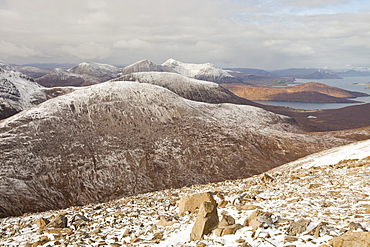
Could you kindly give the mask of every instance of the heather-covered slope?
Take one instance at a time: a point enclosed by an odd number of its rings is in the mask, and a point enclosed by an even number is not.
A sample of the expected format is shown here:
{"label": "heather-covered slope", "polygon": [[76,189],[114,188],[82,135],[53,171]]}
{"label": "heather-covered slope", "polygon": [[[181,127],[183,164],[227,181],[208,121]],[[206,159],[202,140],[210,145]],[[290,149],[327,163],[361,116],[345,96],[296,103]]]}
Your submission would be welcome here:
{"label": "heather-covered slope", "polygon": [[182,98],[168,90],[161,87],[143,83],[129,82],[108,82],[76,90],[72,93],[55,98],[0,122],[0,159],[2,163],[0,170],[0,215],[4,216],[91,203],[161,189],[247,177],[261,172],[311,153],[347,142],[336,138],[299,134],[299,130],[292,124],[289,118],[271,113],[256,107],[230,104],[210,104],[191,101]]}
{"label": "heather-covered slope", "polygon": [[251,100],[265,100],[288,101],[311,102],[343,103],[356,102],[356,101],[346,99],[359,97],[368,96],[367,94],[363,93],[347,91],[342,89],[325,85],[325,84],[313,82],[308,82],[310,83],[306,83],[293,86],[281,87],[262,86],[258,86],[239,84],[222,84],[222,86],[239,96]]}

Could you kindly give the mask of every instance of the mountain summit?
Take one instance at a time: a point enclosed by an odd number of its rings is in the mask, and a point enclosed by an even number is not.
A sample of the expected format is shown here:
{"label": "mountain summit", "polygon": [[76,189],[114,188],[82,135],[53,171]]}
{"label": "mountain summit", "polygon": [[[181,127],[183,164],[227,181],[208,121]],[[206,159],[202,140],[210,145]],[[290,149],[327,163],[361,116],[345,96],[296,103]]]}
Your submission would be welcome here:
{"label": "mountain summit", "polygon": [[99,83],[110,80],[119,76],[120,74],[120,69],[114,66],[106,64],[94,63],[89,63],[83,62],[67,70],[58,68],[54,69],[45,75],[35,80],[42,85],[48,87],[71,86],[84,86],[91,85]]}
{"label": "mountain summit", "polygon": [[224,70],[217,67],[210,63],[199,64],[185,63],[180,62],[173,59],[169,59],[161,65],[166,66],[174,70],[180,74],[192,78],[219,83],[229,83],[233,82],[235,83],[240,81],[234,77],[228,72]]}

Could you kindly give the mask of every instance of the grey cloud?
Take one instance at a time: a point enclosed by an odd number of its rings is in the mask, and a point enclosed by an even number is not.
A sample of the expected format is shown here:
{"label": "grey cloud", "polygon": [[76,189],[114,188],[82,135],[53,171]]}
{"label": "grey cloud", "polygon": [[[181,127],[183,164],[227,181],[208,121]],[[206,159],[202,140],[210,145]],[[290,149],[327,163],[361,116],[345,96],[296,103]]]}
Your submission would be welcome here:
{"label": "grey cloud", "polygon": [[35,62],[43,62],[43,56],[58,62],[78,62],[86,60],[119,64],[127,64],[145,58],[161,64],[170,57],[187,62],[212,62],[219,66],[234,66],[257,67],[268,69],[302,66],[313,67],[353,64],[370,67],[367,53],[370,30],[370,13],[364,13],[299,15],[294,13],[294,8],[310,11],[317,8],[346,4],[350,1],[339,0],[317,1],[292,1],[282,0],[270,1],[270,5],[264,1],[238,0],[159,0],[155,1],[119,0],[83,0],[79,1],[69,0],[60,1],[54,0],[7,0],[0,3],[0,27],[1,39],[7,48],[0,48],[0,58],[8,58],[10,62],[23,63],[21,57],[35,58]]}

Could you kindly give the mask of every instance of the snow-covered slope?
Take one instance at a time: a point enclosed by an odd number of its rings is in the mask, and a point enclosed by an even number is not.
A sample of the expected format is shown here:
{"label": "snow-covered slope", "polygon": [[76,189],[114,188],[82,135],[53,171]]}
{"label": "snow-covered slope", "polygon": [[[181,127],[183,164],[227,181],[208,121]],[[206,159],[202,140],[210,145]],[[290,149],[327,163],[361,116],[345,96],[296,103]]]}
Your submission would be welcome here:
{"label": "snow-covered slope", "polygon": [[254,102],[238,97],[214,82],[199,80],[190,78],[179,74],[166,72],[142,72],[136,73],[128,74],[113,80],[131,81],[135,81],[143,83],[147,83],[157,85],[166,88],[182,97],[190,100],[203,102],[210,103],[230,103],[250,105],[256,105]]}
{"label": "snow-covered slope", "polygon": [[173,73],[177,72],[166,66],[154,64],[154,63],[148,60],[141,60],[124,68],[121,70],[121,74],[124,75],[139,72],[175,72]]}
{"label": "snow-covered slope", "polygon": [[216,67],[212,64],[209,63],[201,64],[182,63],[173,59],[169,59],[161,65],[166,66],[185,76],[192,78],[220,83],[230,83],[235,82],[233,83],[241,82],[226,71],[222,69]]}
{"label": "snow-covered slope", "polygon": [[46,100],[47,97],[41,86],[38,84],[31,78],[17,71],[12,67],[0,61],[0,119],[8,117],[16,113],[33,106],[41,102]]}
{"label": "snow-covered slope", "polygon": [[107,64],[94,63],[90,62],[89,63],[85,62],[83,62],[67,70],[75,74],[88,76],[94,78],[99,81],[102,82],[118,77],[120,72],[120,69],[114,66]]}
{"label": "snow-covered slope", "polygon": [[119,76],[120,74],[120,69],[114,66],[106,64],[94,63],[89,63],[83,62],[71,68],[66,70],[58,68],[51,71],[47,74],[35,80],[42,85],[48,87],[73,86],[83,86],[90,85],[110,80]]}
{"label": "snow-covered slope", "polygon": [[[58,211],[54,211],[0,219],[0,231],[2,235],[0,242],[6,246],[23,246],[34,244],[45,246],[66,245],[95,246],[99,245],[114,246],[187,246],[192,247],[201,246],[222,247],[244,246],[259,247],[282,246],[311,247],[316,246],[369,246],[370,216],[369,212],[370,204],[370,172],[370,140],[316,154],[300,160],[299,165],[295,162],[270,171],[266,174],[254,176],[243,180],[227,181],[214,184],[200,185],[178,189],[171,189],[128,197],[101,204],[92,204],[81,207],[73,207]],[[179,201],[182,197],[203,192],[212,192],[217,204],[219,219],[226,218],[230,228],[237,226],[237,230],[222,236],[216,234],[217,230],[197,241],[190,241],[190,236],[197,214],[193,213],[179,214]],[[45,219],[51,220],[62,214],[67,222],[66,228],[44,227],[41,224]],[[255,217],[252,226],[246,225],[247,219],[259,210],[260,217]],[[333,156],[338,157],[337,161],[327,163]],[[347,238],[347,242],[340,241]]]}
{"label": "snow-covered slope", "polygon": [[247,177],[328,147],[334,146],[347,142],[336,138],[300,134],[296,126],[291,124],[290,119],[252,106],[227,104],[209,104],[187,100],[162,87],[144,83],[116,81],[104,83],[78,89],[71,93],[52,99],[0,122],[0,159],[2,163],[0,170],[0,212],[1,216],[21,214],[30,211],[37,211],[104,201],[126,195],[132,195],[155,190]]}

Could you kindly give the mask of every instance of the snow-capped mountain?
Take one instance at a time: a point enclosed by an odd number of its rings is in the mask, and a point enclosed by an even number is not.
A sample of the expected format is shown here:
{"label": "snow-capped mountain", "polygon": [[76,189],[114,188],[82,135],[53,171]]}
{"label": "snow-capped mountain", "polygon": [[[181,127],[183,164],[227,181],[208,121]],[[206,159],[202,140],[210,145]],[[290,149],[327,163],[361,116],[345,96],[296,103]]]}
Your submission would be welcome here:
{"label": "snow-capped mountain", "polygon": [[124,75],[139,72],[172,72],[176,73],[177,72],[167,66],[159,65],[158,65],[148,60],[141,60],[124,68],[121,70],[121,74]]}
{"label": "snow-capped mountain", "polygon": [[212,82],[194,79],[176,73],[164,72],[140,72],[138,73],[134,73],[128,74],[113,80],[130,81],[135,81],[143,83],[147,83],[157,85],[166,88],[182,97],[190,100],[203,102],[208,103],[231,103],[249,105],[258,105],[253,102],[239,97],[219,85],[219,84]]}
{"label": "snow-capped mountain", "polygon": [[115,198],[156,190],[231,179],[244,178],[325,148],[348,142],[334,137],[311,134],[300,134],[300,130],[292,124],[290,118],[275,114],[253,106],[226,104],[210,104],[187,100],[162,87],[144,83],[116,81],[103,83],[77,89],[71,93],[52,99],[0,122],[0,159],[2,163],[0,174],[0,216],[17,215],[25,212],[45,210],[105,201]]}
{"label": "snow-capped mountain", "polygon": [[[259,247],[282,246],[299,246],[303,247],[326,246],[370,246],[370,216],[369,212],[370,200],[369,168],[370,164],[370,141],[364,141],[319,153],[255,176],[245,179],[166,190],[126,197],[100,204],[91,204],[80,207],[72,207],[57,211],[44,212],[0,219],[1,243],[7,246],[73,245],[88,246],[102,245],[111,246],[187,246],[211,246],[215,247],[228,246],[232,247],[243,246]],[[190,233],[197,230],[194,226],[201,214],[194,212],[180,213],[180,204],[198,193],[206,193],[214,198],[219,222],[218,226],[200,240],[190,240]]]}
{"label": "snow-capped mountain", "polygon": [[107,64],[95,63],[89,62],[91,63],[83,62],[67,70],[69,72],[80,75],[85,75],[94,78],[99,81],[102,82],[107,81],[116,77],[119,76],[120,70],[120,69],[114,66]]}
{"label": "snow-capped mountain", "polygon": [[120,69],[114,66],[106,64],[94,63],[89,63],[83,62],[71,68],[66,70],[58,68],[54,69],[47,74],[35,80],[42,85],[48,87],[73,86],[85,86],[100,83],[118,77],[120,74]]}
{"label": "snow-capped mountain", "polygon": [[182,63],[173,59],[169,59],[161,65],[166,66],[174,70],[180,74],[192,78],[219,83],[240,83],[241,81],[232,76],[230,73],[225,70],[218,68],[212,64],[208,63],[202,64]]}
{"label": "snow-capped mountain", "polygon": [[19,66],[14,66],[15,69],[20,72],[24,74],[29,76],[30,77],[35,79],[43,76],[49,72],[50,72],[51,69],[44,68],[40,68],[31,66],[25,66],[17,65]]}
{"label": "snow-capped mountain", "polygon": [[8,117],[16,113],[33,106],[47,99],[47,97],[42,87],[38,84],[31,78],[15,70],[12,66],[8,65],[1,61],[0,62],[0,119]]}

